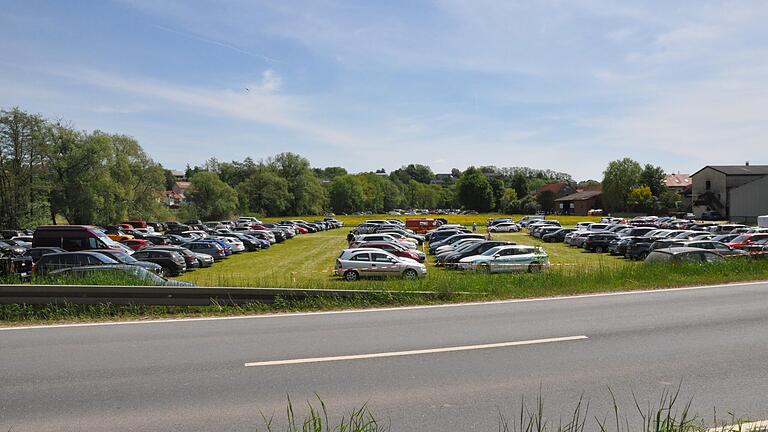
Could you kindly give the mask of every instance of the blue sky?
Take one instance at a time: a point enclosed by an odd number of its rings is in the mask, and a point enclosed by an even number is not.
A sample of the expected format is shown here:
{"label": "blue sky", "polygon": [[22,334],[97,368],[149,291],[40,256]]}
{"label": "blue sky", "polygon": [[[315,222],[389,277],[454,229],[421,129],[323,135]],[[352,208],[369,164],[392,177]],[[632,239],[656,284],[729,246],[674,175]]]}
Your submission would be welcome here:
{"label": "blue sky", "polygon": [[692,172],[707,164],[768,163],[768,1],[654,1],[620,2],[604,0],[472,1],[201,1],[197,0],[47,1],[6,2],[0,13],[0,107],[14,106],[70,121],[78,128],[125,133],[136,137],[155,159],[172,169],[216,157],[221,160],[259,159],[287,150],[307,156],[315,167],[343,165],[352,171],[391,170],[410,162],[429,164],[437,173],[473,165],[528,166],[569,172],[577,179],[600,178],[607,161],[623,157],[656,164],[671,172]]}

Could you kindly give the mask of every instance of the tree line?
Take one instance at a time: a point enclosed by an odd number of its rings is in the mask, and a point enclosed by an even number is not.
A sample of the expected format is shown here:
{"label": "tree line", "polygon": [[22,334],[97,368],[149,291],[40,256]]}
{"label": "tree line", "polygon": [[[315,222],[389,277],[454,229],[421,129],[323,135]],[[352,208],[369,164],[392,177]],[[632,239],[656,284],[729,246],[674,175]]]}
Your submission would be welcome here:
{"label": "tree line", "polygon": [[[426,165],[408,164],[387,174],[382,168],[374,172],[352,173],[341,167],[313,168],[307,159],[294,153],[283,153],[258,161],[248,158],[241,161],[221,162],[214,158],[199,166],[187,166],[186,175],[191,185],[186,195],[187,202],[175,211],[163,205],[164,192],[172,188],[175,180],[171,172],[152,159],[132,136],[97,131],[81,131],[63,122],[13,108],[0,111],[0,226],[11,228],[29,227],[63,220],[70,223],[106,225],[133,218],[150,220],[193,219],[218,220],[240,214],[266,216],[321,214],[325,212],[346,213],[361,211],[384,212],[400,208],[464,208],[480,212],[531,213],[538,211],[556,212],[554,191],[539,191],[547,183],[562,183],[566,192],[582,187],[599,187],[600,183],[591,180],[577,184],[567,173],[521,167],[472,166],[462,171],[455,168],[449,173],[436,174]],[[604,206],[611,211],[655,211],[673,206],[680,198],[665,188],[663,169],[650,165],[642,166],[629,158],[609,163],[602,182]]]}
{"label": "tree line", "polygon": [[73,224],[108,224],[130,217],[145,218],[163,216],[166,212],[158,198],[164,189],[164,169],[146,154],[136,140],[128,136],[97,131],[90,132],[80,131],[60,121],[52,121],[36,114],[30,114],[17,108],[0,111],[0,226],[8,228],[21,228],[56,222],[58,215]]}

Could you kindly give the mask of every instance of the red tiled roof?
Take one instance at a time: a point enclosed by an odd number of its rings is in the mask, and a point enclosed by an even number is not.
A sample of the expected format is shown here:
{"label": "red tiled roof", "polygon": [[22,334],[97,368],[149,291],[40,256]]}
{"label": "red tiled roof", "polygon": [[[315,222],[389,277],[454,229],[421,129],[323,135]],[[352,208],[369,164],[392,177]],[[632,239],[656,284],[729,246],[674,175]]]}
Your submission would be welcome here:
{"label": "red tiled roof", "polygon": [[666,186],[669,188],[682,188],[686,187],[691,184],[691,177],[687,174],[672,174],[666,176]]}

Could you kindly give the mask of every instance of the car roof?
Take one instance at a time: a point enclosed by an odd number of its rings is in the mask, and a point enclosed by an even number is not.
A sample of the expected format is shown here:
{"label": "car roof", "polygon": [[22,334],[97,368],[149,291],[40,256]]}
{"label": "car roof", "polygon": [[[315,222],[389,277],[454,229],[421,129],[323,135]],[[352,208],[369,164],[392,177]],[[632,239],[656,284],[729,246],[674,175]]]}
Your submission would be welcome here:
{"label": "car roof", "polygon": [[657,249],[653,252],[661,252],[674,255],[692,252],[713,252],[706,249],[684,246],[680,246],[682,247],[678,247],[666,248]]}

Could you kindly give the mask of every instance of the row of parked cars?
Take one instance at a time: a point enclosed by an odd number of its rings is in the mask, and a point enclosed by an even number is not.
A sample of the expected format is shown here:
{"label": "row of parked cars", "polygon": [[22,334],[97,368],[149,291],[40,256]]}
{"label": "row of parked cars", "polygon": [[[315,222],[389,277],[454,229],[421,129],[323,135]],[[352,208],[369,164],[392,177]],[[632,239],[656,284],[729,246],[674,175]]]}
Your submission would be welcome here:
{"label": "row of parked cars", "polygon": [[418,247],[424,245],[425,237],[406,227],[404,222],[398,219],[383,219],[379,220],[368,220],[353,228],[347,236],[348,247],[343,250],[336,260],[333,273],[347,281],[354,281],[364,277],[402,277],[408,279],[414,279],[426,276],[427,270],[424,264],[427,255]]}
{"label": "row of parked cars", "polygon": [[[519,245],[513,242],[494,240],[470,230],[462,225],[443,223],[421,235],[407,228],[402,221],[395,219],[369,220],[352,229],[347,239],[349,247],[343,250],[336,261],[334,273],[349,281],[353,281],[365,276],[399,276],[410,278],[425,276],[427,272],[424,264],[427,255],[419,246],[434,257],[436,265],[448,268],[492,273],[499,272],[526,271],[534,272],[549,267],[549,258],[543,249],[535,246]],[[508,221],[499,220],[498,232],[519,231],[520,227],[513,222],[514,228],[508,227]]]}
{"label": "row of parked cars", "polygon": [[726,257],[749,256],[761,256],[768,252],[768,228],[753,227],[737,224],[715,224],[670,218],[645,217],[629,220],[605,219],[599,223],[581,222],[574,227],[562,227],[557,220],[530,221],[525,224],[528,234],[545,242],[562,242],[570,246],[584,249],[590,252],[611,254],[634,260],[657,261],[716,261]]}
{"label": "row of parked cars", "polygon": [[[548,254],[541,247],[526,245],[520,245],[510,241],[495,240],[490,237],[475,233],[459,225],[447,226],[440,227],[428,234],[430,253],[434,253],[437,266],[443,266],[449,269],[467,270],[488,273],[528,271],[526,272],[537,272],[550,266]],[[499,218],[488,221],[488,233],[520,231],[521,225],[509,218]]]}
{"label": "row of parked cars", "polygon": [[[103,272],[128,273],[155,285],[190,285],[179,281],[169,281],[164,277],[180,275],[195,268],[205,268],[234,254],[258,251],[302,234],[339,228],[344,224],[332,218],[311,222],[300,220],[287,220],[275,224],[263,222],[251,217],[243,217],[235,221],[189,221],[183,224],[172,222],[152,224],[140,221],[133,221],[106,227],[74,225],[51,225],[38,227],[30,233],[0,232],[0,234],[20,234],[0,242],[0,254],[5,255],[4,273],[51,275],[82,275]],[[21,244],[12,239],[23,236],[25,243]]]}

